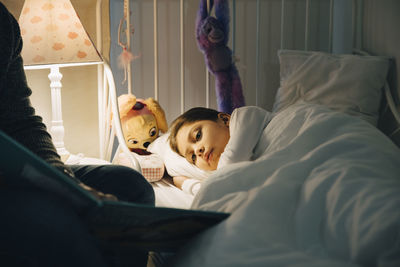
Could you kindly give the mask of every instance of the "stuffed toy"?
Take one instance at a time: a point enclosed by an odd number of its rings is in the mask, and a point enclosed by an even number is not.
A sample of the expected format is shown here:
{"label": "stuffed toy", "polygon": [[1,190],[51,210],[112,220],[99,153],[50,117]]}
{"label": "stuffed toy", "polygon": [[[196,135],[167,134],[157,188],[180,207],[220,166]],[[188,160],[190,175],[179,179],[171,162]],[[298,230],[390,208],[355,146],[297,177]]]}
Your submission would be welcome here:
{"label": "stuffed toy", "polygon": [[198,46],[200,50],[204,55],[206,65],[211,74],[215,77],[215,87],[217,99],[218,110],[230,114],[234,109],[245,105],[240,78],[232,57],[232,52],[227,45],[229,34],[229,7],[228,0],[209,0],[210,8],[209,6],[210,14],[215,1],[215,17],[209,15],[207,8],[207,0],[200,0],[200,4],[196,20],[196,37]]}
{"label": "stuffed toy", "polygon": [[152,98],[142,99],[137,99],[133,94],[124,94],[118,97],[120,118],[125,141],[128,147],[131,151],[141,155],[151,154],[146,149],[159,135],[160,131],[164,133],[168,130],[168,127],[164,111],[156,100]]}

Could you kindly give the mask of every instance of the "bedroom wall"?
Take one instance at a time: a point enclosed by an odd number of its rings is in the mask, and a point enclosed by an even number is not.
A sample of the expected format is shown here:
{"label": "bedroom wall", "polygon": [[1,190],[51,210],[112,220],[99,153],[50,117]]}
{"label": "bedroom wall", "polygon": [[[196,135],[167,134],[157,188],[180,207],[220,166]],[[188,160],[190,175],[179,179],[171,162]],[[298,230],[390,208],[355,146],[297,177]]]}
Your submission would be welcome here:
{"label": "bedroom wall", "polygon": [[[280,26],[282,19],[281,12],[282,0],[236,0],[236,18],[235,51],[236,65],[239,71],[242,82],[247,105],[257,105],[270,110],[279,84],[279,64],[277,54],[278,48],[293,49],[305,49],[305,18],[306,0],[285,0],[285,6],[284,27],[285,35],[281,36]],[[179,0],[158,1],[159,63],[159,101],[166,112],[169,123],[180,114],[180,73]],[[143,98],[154,96],[154,53],[153,30],[153,1],[147,0],[131,0],[131,20],[135,31],[131,41],[133,54],[139,56],[132,64],[133,93],[138,97]],[[184,0],[185,68],[185,110],[195,106],[206,106],[206,69],[203,56],[199,51],[195,39],[195,19],[199,0]],[[308,49],[328,51],[329,7],[329,0],[311,1],[309,6],[310,18]],[[117,33],[118,25],[123,13],[123,0],[113,0],[110,7],[111,19],[111,62],[117,85],[120,94],[128,92],[127,85],[122,83],[123,79],[123,71],[118,67],[117,58],[122,51],[117,42]],[[216,108],[214,81],[211,76],[210,86],[210,107]],[[259,49],[257,53],[257,11],[259,15],[259,34],[258,44]],[[231,19],[230,46],[233,49],[233,41],[232,30],[234,21]],[[230,2],[231,18],[233,18],[233,1]]]}
{"label": "bedroom wall", "polygon": [[[392,64],[389,75],[389,82],[397,107],[400,113],[400,84],[399,86],[400,69],[399,65],[400,59],[400,52],[399,48],[400,40],[400,32],[398,28],[400,24],[400,1],[394,0],[372,1],[374,0],[364,0],[362,8],[362,19],[363,23],[362,34],[362,48],[367,51],[375,55],[386,56],[393,58]],[[400,125],[396,123],[390,112],[385,112],[384,116],[380,122],[380,126],[387,134],[391,135],[392,139],[400,146]]]}

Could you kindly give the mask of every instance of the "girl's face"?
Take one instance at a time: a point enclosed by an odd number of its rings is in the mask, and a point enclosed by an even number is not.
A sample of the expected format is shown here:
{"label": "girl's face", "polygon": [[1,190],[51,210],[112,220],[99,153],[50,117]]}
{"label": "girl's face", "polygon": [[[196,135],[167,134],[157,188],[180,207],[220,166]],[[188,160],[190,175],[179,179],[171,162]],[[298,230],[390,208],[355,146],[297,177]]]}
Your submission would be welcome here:
{"label": "girl's face", "polygon": [[178,131],[176,136],[178,152],[191,163],[204,170],[214,170],[217,168],[218,162],[223,151],[230,138],[229,131],[229,114],[220,113],[218,121],[204,120],[195,122],[188,124],[184,124]]}

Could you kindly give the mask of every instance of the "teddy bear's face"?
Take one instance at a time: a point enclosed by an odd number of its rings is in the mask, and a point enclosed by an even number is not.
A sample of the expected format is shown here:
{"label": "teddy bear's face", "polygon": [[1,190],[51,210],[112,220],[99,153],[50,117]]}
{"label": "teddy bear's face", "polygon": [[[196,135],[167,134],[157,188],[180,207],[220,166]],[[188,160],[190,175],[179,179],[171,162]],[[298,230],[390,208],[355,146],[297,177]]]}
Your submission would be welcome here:
{"label": "teddy bear's face", "polygon": [[125,141],[127,145],[130,149],[142,149],[146,150],[150,143],[154,141],[158,137],[159,133],[159,129],[158,129],[156,120],[154,115],[149,114],[144,114],[146,115],[141,115],[129,117],[122,121],[122,125]]}

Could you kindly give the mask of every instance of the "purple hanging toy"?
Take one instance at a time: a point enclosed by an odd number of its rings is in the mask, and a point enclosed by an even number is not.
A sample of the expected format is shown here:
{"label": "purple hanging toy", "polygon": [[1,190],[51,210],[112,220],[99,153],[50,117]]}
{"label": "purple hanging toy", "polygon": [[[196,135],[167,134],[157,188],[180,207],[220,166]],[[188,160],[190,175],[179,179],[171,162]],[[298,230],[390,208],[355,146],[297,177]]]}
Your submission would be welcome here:
{"label": "purple hanging toy", "polygon": [[233,61],[232,50],[227,46],[229,34],[229,7],[228,0],[209,0],[210,14],[215,1],[215,17],[209,15],[207,8],[207,0],[200,0],[200,4],[196,20],[196,36],[198,47],[205,57],[205,62],[208,69],[215,78],[215,87],[217,99],[218,110],[230,114],[234,109],[245,105],[240,78],[236,67]]}

